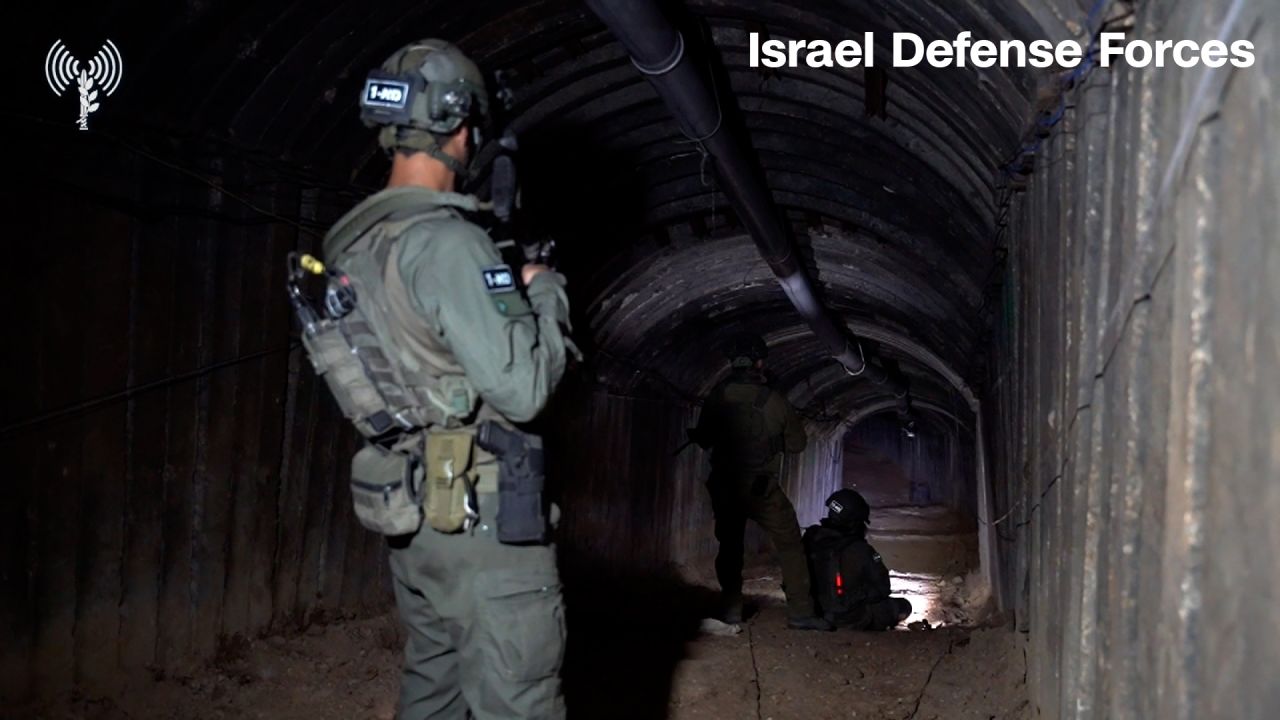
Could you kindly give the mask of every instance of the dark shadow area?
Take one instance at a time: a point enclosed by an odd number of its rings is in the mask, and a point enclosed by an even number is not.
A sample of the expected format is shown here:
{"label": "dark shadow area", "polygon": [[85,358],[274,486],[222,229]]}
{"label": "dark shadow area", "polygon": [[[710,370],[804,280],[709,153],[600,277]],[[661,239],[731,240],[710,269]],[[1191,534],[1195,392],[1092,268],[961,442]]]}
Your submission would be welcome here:
{"label": "dark shadow area", "polygon": [[565,697],[571,719],[620,718],[652,719],[668,717],[675,666],[686,656],[685,645],[696,637],[700,620],[713,613],[717,594],[710,589],[689,584],[675,570],[688,547],[711,532],[700,520],[684,521],[692,503],[705,504],[701,487],[692,487],[674,474],[672,451],[686,427],[685,408],[665,402],[615,396],[602,392],[579,370],[566,379],[540,424],[548,454],[548,489],[563,512],[557,535],[560,571],[567,605],[568,647],[563,674]]}
{"label": "dark shadow area", "polygon": [[562,553],[562,576],[564,580],[569,626],[568,647],[563,674],[565,695],[571,720],[606,718],[646,720],[668,717],[675,667],[686,655],[685,645],[697,636],[700,621],[714,612],[717,594],[709,588],[691,585],[670,572],[656,571],[631,573],[622,568],[589,564]]}
{"label": "dark shadow area", "polygon": [[[636,239],[644,226],[647,179],[637,157],[609,145],[609,135],[618,132],[617,124],[585,127],[566,122],[553,122],[532,130],[521,137],[519,159],[523,231],[534,238],[554,238],[557,244],[558,267],[571,278],[570,288],[586,290],[583,284],[601,264],[608,262]],[[576,304],[583,308],[585,297]]]}

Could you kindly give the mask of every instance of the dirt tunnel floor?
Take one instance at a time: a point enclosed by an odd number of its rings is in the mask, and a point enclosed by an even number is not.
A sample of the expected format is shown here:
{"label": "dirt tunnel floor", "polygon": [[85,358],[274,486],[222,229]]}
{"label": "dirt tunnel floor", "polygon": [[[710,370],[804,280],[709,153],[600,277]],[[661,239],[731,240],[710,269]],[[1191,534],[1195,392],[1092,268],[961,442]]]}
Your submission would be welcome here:
{"label": "dirt tunnel floor", "polygon": [[911,631],[884,633],[798,633],[784,629],[782,608],[768,608],[752,621],[741,636],[703,639],[690,645],[687,658],[676,667],[669,717],[680,720],[699,718],[826,719],[844,718],[893,719],[978,718],[982,720],[1031,717],[1025,711],[1024,663],[1016,637],[1004,629]]}
{"label": "dirt tunnel floor", "polygon": [[[717,604],[711,567],[685,568],[682,573],[619,577],[616,568],[566,566],[569,643],[563,676],[571,720],[655,719],[806,720],[845,718],[1013,720],[1028,717],[1022,637],[1003,627],[977,628],[976,557],[972,528],[943,508],[877,509],[871,539],[892,569],[893,591],[913,601],[913,627],[885,633],[787,631],[778,570],[769,557],[758,558],[747,568],[745,589],[754,612],[736,635],[720,636],[700,631]],[[394,714],[403,634],[394,615],[318,626],[300,634],[229,643],[214,661],[190,672],[146,673],[107,695],[77,695],[64,698],[56,705],[0,713],[0,717],[92,720],[269,718],[275,720],[391,719]]]}
{"label": "dirt tunnel floor", "polygon": [[[759,609],[734,637],[697,633],[697,615],[670,607],[638,616],[581,615],[570,625],[571,643],[565,676],[571,719],[621,718],[821,720],[825,718],[1028,719],[1022,637],[1004,628],[946,628],[881,633],[792,631],[785,629],[781,594],[765,568],[758,568],[746,588]],[[392,616],[319,626],[296,636],[258,639],[227,648],[218,660],[190,673],[135,678],[126,690],[104,697],[72,696],[52,707],[30,708],[3,717],[103,720],[134,718],[329,720],[356,718],[393,718],[402,633]]]}
{"label": "dirt tunnel floor", "polygon": [[[826,718],[1027,719],[1024,662],[1019,637],[1003,628],[863,633],[800,633],[784,629],[782,607],[768,606],[752,619],[738,636],[729,637],[702,636],[688,642],[669,679],[669,696],[661,709],[655,699],[603,692],[568,696],[572,718],[669,718],[673,720],[762,718],[820,720]],[[391,617],[335,625],[295,637],[254,641],[239,653],[190,674],[135,681],[128,691],[112,697],[68,697],[56,707],[25,711],[4,717],[109,719],[146,718],[321,720],[356,718],[392,719],[398,678],[399,634]],[[654,680],[642,678],[644,667],[600,667],[603,688],[629,684],[639,693]],[[636,682],[603,676],[616,673],[635,674]]]}

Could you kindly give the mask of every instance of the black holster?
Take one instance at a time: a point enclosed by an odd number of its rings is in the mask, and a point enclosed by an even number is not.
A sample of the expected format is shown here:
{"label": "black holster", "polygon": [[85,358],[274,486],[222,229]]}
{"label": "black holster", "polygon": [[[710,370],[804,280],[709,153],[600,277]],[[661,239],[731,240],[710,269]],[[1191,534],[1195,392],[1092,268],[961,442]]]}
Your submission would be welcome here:
{"label": "black holster", "polygon": [[544,461],[541,437],[516,430],[510,430],[492,421],[479,424],[476,437],[477,445],[497,458],[499,462],[499,508],[496,521],[498,542],[509,544],[544,544],[547,540],[547,519],[543,495],[545,482]]}

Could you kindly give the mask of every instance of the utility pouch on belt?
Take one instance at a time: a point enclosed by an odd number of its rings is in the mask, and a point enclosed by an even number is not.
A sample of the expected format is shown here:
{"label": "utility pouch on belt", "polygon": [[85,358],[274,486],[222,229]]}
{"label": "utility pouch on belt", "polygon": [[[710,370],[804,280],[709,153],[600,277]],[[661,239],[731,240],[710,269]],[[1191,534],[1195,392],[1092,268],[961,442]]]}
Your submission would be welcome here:
{"label": "utility pouch on belt", "polygon": [[507,544],[541,544],[547,542],[547,521],[543,497],[545,480],[542,441],[540,437],[515,430],[510,430],[492,421],[486,421],[479,426],[476,437],[476,444],[499,459],[499,507],[497,519],[497,540]]}
{"label": "utility pouch on belt", "polygon": [[463,431],[429,431],[426,436],[425,460],[426,472],[426,502],[425,511],[427,523],[435,530],[446,533],[453,533],[468,529],[478,516],[474,479],[470,473],[475,439],[474,433]]}
{"label": "utility pouch on belt", "polygon": [[353,457],[351,484],[355,514],[363,526],[370,530],[389,536],[417,533],[422,521],[422,508],[419,487],[421,475],[417,460],[413,455],[386,449],[378,445],[368,444]]}

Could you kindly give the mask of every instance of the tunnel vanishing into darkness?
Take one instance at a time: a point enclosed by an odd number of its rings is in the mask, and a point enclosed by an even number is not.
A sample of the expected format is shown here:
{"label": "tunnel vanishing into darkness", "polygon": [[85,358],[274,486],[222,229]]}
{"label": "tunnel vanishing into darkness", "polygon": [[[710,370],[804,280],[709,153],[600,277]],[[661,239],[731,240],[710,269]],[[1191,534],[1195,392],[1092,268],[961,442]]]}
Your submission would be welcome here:
{"label": "tunnel vanishing into darkness", "polygon": [[[530,228],[557,239],[586,362],[572,370],[539,426],[551,449],[567,591],[695,566],[715,552],[700,451],[674,455],[706,394],[728,371],[719,348],[743,328],[768,340],[772,377],[807,419],[810,447],[789,464],[786,488],[806,525],[847,477],[842,463],[860,438],[894,439],[897,401],[890,387],[847,374],[793,309],[723,188],[716,162],[690,140],[611,32],[579,1],[188,3],[105,3],[80,25],[49,17],[21,39],[3,115],[9,151],[10,340],[0,433],[4,464],[0,557],[4,624],[0,706],[77,688],[109,688],[125,673],[202,661],[229,640],[385,611],[391,602],[382,540],[353,522],[345,479],[357,439],[299,351],[283,289],[286,252],[316,249],[326,227],[384,181],[388,163],[358,119],[355,98],[365,73],[403,43],[429,35],[450,39],[511,84]],[[1280,7],[1264,1],[913,0],[908,2],[695,0],[668,6],[740,131],[821,299],[879,366],[909,383],[923,470],[905,500],[922,493],[971,521],[992,609],[1008,612],[1029,641],[1027,684],[1038,718],[1271,718],[1280,713],[1280,561],[1280,245],[1277,75]],[[1251,38],[1259,58],[1252,69],[1100,68],[1072,75],[1027,69],[749,69],[747,35],[834,40],[907,30],[928,38],[1089,39],[1103,27],[1137,38]],[[85,132],[74,131],[71,106],[49,95],[36,66],[55,37],[88,54],[106,34],[122,49],[128,75]]]}

